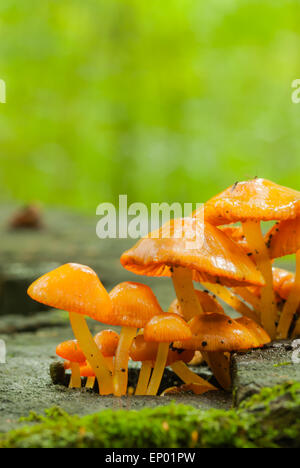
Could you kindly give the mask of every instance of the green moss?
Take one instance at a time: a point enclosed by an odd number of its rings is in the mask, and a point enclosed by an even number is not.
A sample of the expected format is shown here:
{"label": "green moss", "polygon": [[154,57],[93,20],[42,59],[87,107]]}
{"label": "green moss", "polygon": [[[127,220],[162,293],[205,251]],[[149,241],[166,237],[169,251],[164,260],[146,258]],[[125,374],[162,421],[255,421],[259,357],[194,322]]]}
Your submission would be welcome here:
{"label": "green moss", "polygon": [[175,404],[163,407],[138,411],[120,411],[106,410],[96,414],[83,417],[71,416],[58,408],[48,409],[43,417],[32,413],[26,421],[34,423],[0,437],[0,448],[20,448],[74,447],[91,448],[98,447],[115,448],[146,447],[173,448],[194,447],[300,447],[300,384],[290,382],[272,389],[266,388],[243,404],[236,410],[215,410],[203,411],[187,406]]}

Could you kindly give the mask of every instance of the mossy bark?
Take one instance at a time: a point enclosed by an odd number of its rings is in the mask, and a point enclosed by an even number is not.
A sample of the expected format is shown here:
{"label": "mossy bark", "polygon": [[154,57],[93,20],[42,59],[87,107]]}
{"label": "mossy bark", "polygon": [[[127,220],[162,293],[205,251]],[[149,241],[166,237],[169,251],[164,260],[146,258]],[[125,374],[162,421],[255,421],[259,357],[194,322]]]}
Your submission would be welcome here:
{"label": "mossy bark", "polygon": [[47,448],[51,447],[84,448],[155,448],[266,448],[279,447],[300,448],[300,384],[290,383],[270,389],[264,389],[238,408],[227,411],[221,410],[210,410],[205,412],[188,406],[172,404],[163,408],[144,409],[140,411],[106,411],[86,417],[71,416],[58,408],[50,410],[42,417],[31,414],[29,421],[38,423],[12,432],[0,438],[0,448]]}

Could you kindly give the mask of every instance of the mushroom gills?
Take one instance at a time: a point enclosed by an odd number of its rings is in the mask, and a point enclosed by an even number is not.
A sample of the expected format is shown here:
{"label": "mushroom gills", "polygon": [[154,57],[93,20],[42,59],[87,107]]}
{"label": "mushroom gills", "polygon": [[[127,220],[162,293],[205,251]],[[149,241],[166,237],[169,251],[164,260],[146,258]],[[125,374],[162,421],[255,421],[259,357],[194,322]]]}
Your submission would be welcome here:
{"label": "mushroom gills", "polygon": [[253,320],[258,321],[257,314],[249,307],[244,303],[234,294],[228,289],[226,287],[219,284],[202,283],[203,286],[221,299],[235,310],[243,315],[252,319]]}

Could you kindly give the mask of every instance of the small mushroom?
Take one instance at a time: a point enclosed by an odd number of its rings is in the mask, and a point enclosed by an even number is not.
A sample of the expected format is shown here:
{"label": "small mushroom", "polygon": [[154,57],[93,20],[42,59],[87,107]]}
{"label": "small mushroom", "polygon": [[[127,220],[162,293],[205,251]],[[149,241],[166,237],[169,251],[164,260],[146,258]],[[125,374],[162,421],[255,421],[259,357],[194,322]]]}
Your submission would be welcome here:
{"label": "small mushroom", "polygon": [[88,362],[85,362],[84,364],[80,366],[80,373],[81,377],[86,377],[87,379],[86,383],[85,388],[89,388],[93,389],[94,388],[96,376],[92,368]]}
{"label": "small mushroom", "polygon": [[112,309],[112,305],[108,294],[94,271],[89,267],[77,264],[71,263],[62,266],[41,277],[30,286],[28,290],[29,296],[36,301],[52,307],[68,311],[72,328],[79,345],[93,369],[98,381],[101,394],[112,394],[112,378],[111,373],[88,328],[84,316],[87,316],[95,320],[100,321],[103,313],[109,314]]}
{"label": "small mushroom", "polygon": [[[142,365],[135,393],[135,395],[146,395],[147,390],[153,366],[154,367],[158,351],[159,342],[146,342],[143,334],[139,334],[133,341],[130,351],[130,356],[133,361],[142,363]],[[166,366],[170,366],[177,361],[181,361],[184,363],[189,362],[193,358],[194,352],[190,350],[178,350],[171,347],[168,352]]]}
{"label": "small mushroom", "polygon": [[121,396],[126,394],[128,379],[128,367],[129,353],[132,342],[137,333],[137,329],[143,328],[150,319],[157,314],[163,312],[154,294],[149,286],[143,284],[131,282],[123,282],[116,286],[109,294],[113,307],[111,312],[107,317],[102,317],[102,321],[111,325],[117,325],[122,327],[119,341],[115,356],[114,373],[114,396]]}
{"label": "small mushroom", "polygon": [[[115,356],[119,340],[119,336],[118,333],[112,330],[103,330],[96,334],[94,338],[95,342],[105,359],[107,365],[112,374],[114,369],[114,356]],[[89,377],[87,383],[86,387],[94,387],[94,381],[93,376],[86,376]]]}
{"label": "small mushroom", "polygon": [[69,388],[81,388],[80,367],[86,360],[85,356],[78,344],[77,340],[70,340],[62,343],[57,346],[56,350],[56,354],[63,359],[69,363],[65,363],[65,369],[70,368],[71,372],[71,377],[69,385]]}
{"label": "small mushroom", "polygon": [[227,316],[213,313],[194,317],[189,323],[193,337],[187,341],[179,341],[174,343],[174,347],[179,348],[196,350],[200,350],[208,364],[212,369],[216,378],[223,388],[228,389],[230,386],[229,361],[227,353],[233,351],[244,350],[261,347],[271,340],[258,324],[253,323],[249,318],[244,318],[239,322]]}
{"label": "small mushroom", "polygon": [[147,395],[156,395],[158,391],[159,387],[167,361],[170,343],[176,340],[184,341],[190,339],[192,335],[190,329],[184,320],[176,314],[163,313],[152,318],[146,325],[144,329],[144,338],[146,342],[154,342],[159,343],[156,360],[151,379],[147,391]]}

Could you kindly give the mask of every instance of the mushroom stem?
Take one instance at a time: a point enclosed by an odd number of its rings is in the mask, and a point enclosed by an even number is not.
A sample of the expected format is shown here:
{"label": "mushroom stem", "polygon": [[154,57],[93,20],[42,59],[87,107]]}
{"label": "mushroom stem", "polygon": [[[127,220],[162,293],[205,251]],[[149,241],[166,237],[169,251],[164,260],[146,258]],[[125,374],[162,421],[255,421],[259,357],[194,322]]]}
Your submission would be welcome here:
{"label": "mushroom stem", "polygon": [[169,343],[160,343],[158,347],[157,355],[155,364],[150,382],[147,391],[147,395],[151,395],[153,396],[157,394],[161,381],[167,361],[168,354],[169,350]]}
{"label": "mushroom stem", "polygon": [[88,377],[86,383],[85,388],[93,388],[95,383],[95,377]]}
{"label": "mushroom stem", "polygon": [[115,396],[119,396],[126,395],[127,390],[128,378],[128,367],[129,353],[132,342],[137,332],[137,328],[131,327],[122,327],[119,341],[115,357],[114,374],[113,380],[114,394]]}
{"label": "mushroom stem", "polygon": [[296,313],[299,306],[300,300],[300,250],[298,250],[296,254],[296,272],[294,284],[289,295],[287,300],[285,304],[280,318],[277,330],[277,338],[284,339],[288,337],[289,332],[293,319],[293,318]]}
{"label": "mushroom stem", "polygon": [[256,319],[257,321],[260,314],[260,306],[261,306],[259,298],[257,297],[246,288],[248,287],[235,287],[233,291],[252,306],[256,314]]}
{"label": "mushroom stem", "polygon": [[276,324],[278,316],[274,291],[273,286],[272,264],[269,255],[262,233],[260,223],[255,221],[247,221],[243,223],[243,230],[247,240],[249,247],[253,253],[255,261],[265,280],[266,284],[261,291],[261,323],[273,340],[276,335]]}
{"label": "mushroom stem", "polygon": [[219,352],[202,352],[204,358],[208,365],[212,371],[219,384],[221,385],[223,389],[228,390],[231,388],[230,362],[230,357],[228,358],[226,354]]}
{"label": "mushroom stem", "polygon": [[105,357],[105,359],[107,366],[113,375],[114,369],[114,358],[112,357]]}
{"label": "mushroom stem", "polygon": [[172,279],[175,291],[182,311],[184,316],[185,320],[188,321],[198,314],[203,314],[202,308],[195,291],[193,284],[192,276],[192,272],[190,269],[182,267],[173,267]]}
{"label": "mushroom stem", "polygon": [[135,393],[136,397],[138,395],[145,395],[147,391],[147,389],[151,375],[152,365],[151,361],[144,361],[141,368],[137,385]]}
{"label": "mushroom stem", "polygon": [[203,286],[221,299],[227,304],[229,305],[235,310],[245,316],[257,322],[258,318],[257,314],[245,304],[234,294],[228,289],[224,286],[217,284],[206,283],[202,283]]}
{"label": "mushroom stem", "polygon": [[76,313],[69,313],[70,320],[74,335],[87,360],[91,366],[97,378],[99,386],[100,395],[107,395],[112,393],[112,376],[107,366],[105,359],[96,344],[90,332],[86,322],[84,316]]}
{"label": "mushroom stem", "polygon": [[212,387],[210,388],[214,389],[216,388],[207,381],[189,369],[187,365],[182,361],[178,361],[176,362],[175,362],[170,366],[176,375],[186,384],[190,384],[194,383],[207,386],[208,387]]}
{"label": "mushroom stem", "polygon": [[71,377],[69,385],[69,388],[81,388],[81,381],[80,370],[80,366],[78,363],[72,362],[70,363]]}

